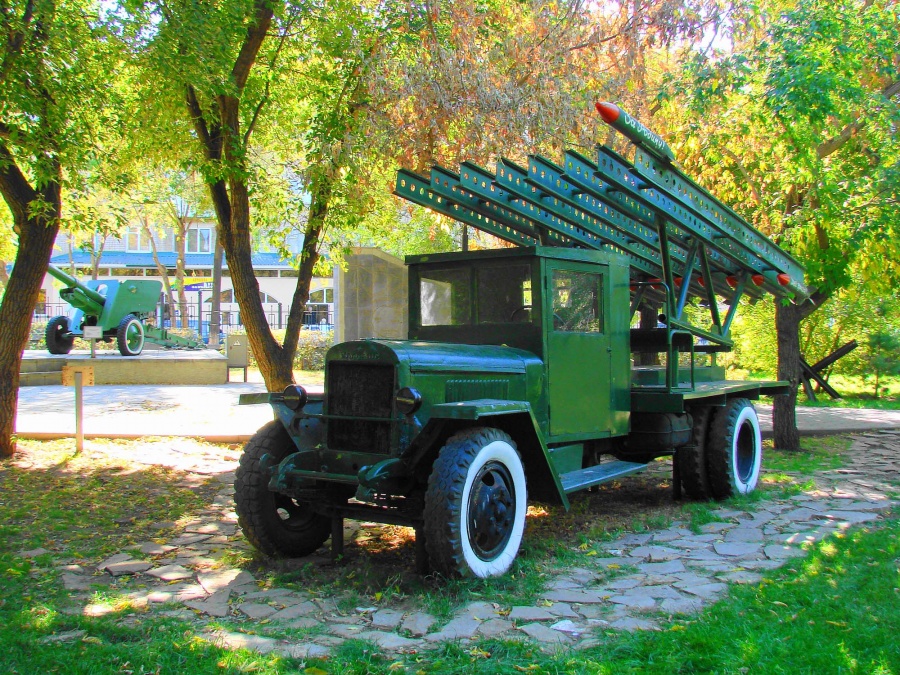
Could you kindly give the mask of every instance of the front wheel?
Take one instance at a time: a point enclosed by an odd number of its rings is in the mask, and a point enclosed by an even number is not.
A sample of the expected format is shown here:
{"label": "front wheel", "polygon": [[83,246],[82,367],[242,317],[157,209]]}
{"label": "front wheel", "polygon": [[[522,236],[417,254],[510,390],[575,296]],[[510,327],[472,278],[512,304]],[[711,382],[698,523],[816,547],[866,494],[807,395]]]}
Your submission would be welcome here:
{"label": "front wheel", "polygon": [[142,323],[134,314],[128,314],[121,320],[117,329],[117,345],[121,355],[126,356],[138,356],[142,351],[144,343],[144,332]]}
{"label": "front wheel", "polygon": [[730,399],[725,407],[714,410],[708,431],[707,470],[710,490],[715,498],[724,499],[737,494],[748,494],[754,490],[758,482],[762,460],[762,448],[761,435],[758,417],[754,407],[748,399]]}
{"label": "front wheel", "polygon": [[504,432],[487,427],[462,431],[450,438],[440,452],[429,478],[425,499],[424,523],[425,545],[433,567],[445,576],[465,576],[483,578],[502,575],[510,568],[517,554],[523,536],[527,503],[525,474],[520,457],[511,438]]}
{"label": "front wheel", "polygon": [[45,334],[45,341],[47,349],[51,354],[58,355],[68,354],[72,350],[74,343],[74,338],[69,330],[69,320],[67,316],[58,316],[51,318],[46,327]]}
{"label": "front wheel", "polygon": [[236,473],[235,488],[235,507],[238,517],[238,522],[249,542],[259,551],[272,557],[303,557],[315,552],[331,535],[330,519],[311,510],[308,504],[269,490],[268,485],[270,476],[260,468],[260,461],[264,455],[269,455],[273,461],[270,465],[279,463],[296,448],[281,423],[276,420],[265,424],[250,440],[245,447]]}

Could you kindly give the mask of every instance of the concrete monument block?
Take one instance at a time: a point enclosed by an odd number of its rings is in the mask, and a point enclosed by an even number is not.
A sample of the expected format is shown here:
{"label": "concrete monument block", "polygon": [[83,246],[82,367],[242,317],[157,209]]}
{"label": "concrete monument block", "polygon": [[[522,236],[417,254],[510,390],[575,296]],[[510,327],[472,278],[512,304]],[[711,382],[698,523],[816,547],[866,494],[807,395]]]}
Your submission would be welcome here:
{"label": "concrete monument block", "polygon": [[335,268],[335,343],[370,337],[406,339],[408,332],[407,268],[402,260],[375,248],[353,248],[346,259],[346,270]]}

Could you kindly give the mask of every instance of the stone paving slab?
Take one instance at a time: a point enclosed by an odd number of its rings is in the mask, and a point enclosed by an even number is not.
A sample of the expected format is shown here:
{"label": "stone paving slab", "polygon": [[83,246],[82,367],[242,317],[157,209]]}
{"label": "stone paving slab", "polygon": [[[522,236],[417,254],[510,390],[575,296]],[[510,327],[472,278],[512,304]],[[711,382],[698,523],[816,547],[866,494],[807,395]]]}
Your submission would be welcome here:
{"label": "stone paving slab", "polygon": [[[86,601],[81,613],[98,617],[116,611],[110,603],[88,601],[95,586],[119,583],[112,574],[145,586],[128,594],[134,605],[204,623],[223,618],[247,629],[210,631],[207,639],[224,646],[281,654],[297,658],[323,658],[346,639],[366,639],[383,651],[422,651],[449,641],[466,643],[486,637],[533,641],[545,650],[585,648],[605,638],[605,631],[656,630],[672,616],[695,615],[727,592],[729,584],[759,584],[763,572],[805,555],[807,546],[855,525],[876,521],[884,511],[898,506],[884,491],[898,489],[881,481],[900,477],[900,432],[884,432],[855,440],[847,468],[818,475],[818,489],[800,495],[748,505],[747,510],[710,506],[716,521],[700,526],[698,535],[679,521],[653,532],[630,533],[600,547],[607,552],[573,568],[552,570],[536,603],[506,607],[481,600],[469,602],[443,622],[405,600],[340,612],[339,596],[318,596],[316,589],[293,590],[269,585],[246,571],[222,564],[224,554],[247,546],[236,526],[231,486],[225,483],[209,507],[187,524],[158,523],[159,539],[140,543],[95,565],[97,572],[77,564],[58,564],[64,588]],[[298,639],[292,641],[265,635],[268,628],[298,631]],[[307,558],[303,564],[323,564],[325,556]],[[24,550],[20,556],[45,554]]]}

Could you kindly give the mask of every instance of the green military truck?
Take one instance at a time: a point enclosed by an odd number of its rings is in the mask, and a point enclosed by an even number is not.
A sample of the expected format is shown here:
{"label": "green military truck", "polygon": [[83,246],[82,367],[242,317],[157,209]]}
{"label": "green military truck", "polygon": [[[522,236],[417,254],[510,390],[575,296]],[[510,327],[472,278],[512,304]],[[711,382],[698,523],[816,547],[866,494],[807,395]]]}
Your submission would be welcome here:
{"label": "green military truck", "polygon": [[[731,348],[729,329],[740,299],[770,292],[786,298],[806,296],[801,265],[678,170],[663,140],[610,104],[597,104],[600,114],[635,143],[632,160],[600,145],[596,162],[570,150],[559,165],[533,155],[525,168],[503,159],[493,173],[467,163],[456,173],[436,166],[428,178],[400,171],[396,194],[517,245],[499,249],[409,257],[409,339],[367,339],[335,345],[326,356],[324,396],[291,385],[282,393],[242,396],[242,403],[270,402],[278,418],[261,429],[245,447],[236,479],[236,508],[245,537],[260,551],[271,556],[305,557],[331,537],[333,550],[340,552],[344,517],[415,527],[419,567],[448,575],[487,577],[506,573],[519,551],[529,499],[568,506],[571,493],[637,472],[657,457],[672,455],[675,488],[693,498],[724,498],[755,489],[762,461],[759,422],[751,400],[788,391],[785,382],[729,381],[714,355]],[[642,302],[661,309],[666,319],[657,326],[634,326]],[[660,365],[633,365],[646,353],[658,354]],[[707,326],[696,318],[701,310],[709,315]]]}

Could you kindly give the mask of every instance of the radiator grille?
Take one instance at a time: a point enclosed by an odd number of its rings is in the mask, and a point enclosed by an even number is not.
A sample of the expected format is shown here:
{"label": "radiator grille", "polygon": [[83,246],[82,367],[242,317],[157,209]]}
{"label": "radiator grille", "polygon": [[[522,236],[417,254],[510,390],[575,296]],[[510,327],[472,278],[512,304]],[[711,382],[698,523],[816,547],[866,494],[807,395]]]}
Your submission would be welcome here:
{"label": "radiator grille", "polygon": [[[393,401],[395,387],[393,366],[385,365],[332,362],[329,366],[328,379],[326,389],[329,415],[391,418]],[[328,446],[333,449],[388,454],[391,447],[391,422],[359,420],[342,420],[328,419]]]}
{"label": "radiator grille", "polygon": [[508,399],[509,385],[509,380],[448,380],[445,387],[445,402],[452,402],[482,399]]}

